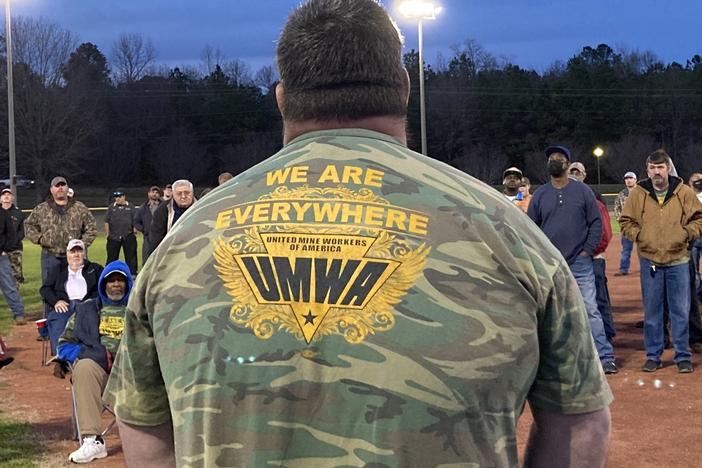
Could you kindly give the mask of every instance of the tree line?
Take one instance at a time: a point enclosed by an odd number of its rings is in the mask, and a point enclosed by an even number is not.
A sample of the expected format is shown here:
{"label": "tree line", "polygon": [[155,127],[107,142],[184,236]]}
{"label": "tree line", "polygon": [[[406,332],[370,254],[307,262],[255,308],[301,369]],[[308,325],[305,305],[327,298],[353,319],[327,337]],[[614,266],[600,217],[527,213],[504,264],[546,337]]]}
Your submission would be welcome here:
{"label": "tree line", "polygon": [[[227,59],[218,48],[204,46],[200,66],[168,67],[159,63],[152,41],[140,34],[122,34],[112,45],[107,55],[93,42],[79,43],[73,33],[44,19],[13,18],[13,68],[18,172],[36,179],[37,196],[44,195],[50,177],[59,173],[82,185],[134,185],[163,184],[184,176],[201,186],[214,185],[220,171],[239,173],[276,152],[282,144],[282,125],[272,92],[278,79],[274,66],[266,66],[255,72],[239,59]],[[542,148],[553,143],[566,144],[589,171],[589,182],[595,182],[595,161],[591,149],[600,144],[606,151],[599,164],[603,183],[620,181],[624,171],[642,172],[644,156],[660,146],[671,154],[681,175],[701,169],[702,91],[702,57],[695,55],[684,64],[664,63],[651,52],[612,48],[605,44],[587,46],[567,60],[555,62],[541,74],[492,55],[475,41],[469,40],[451,48],[449,57],[438,56],[433,66],[425,64],[428,153],[489,183],[500,183],[503,169],[517,165],[535,182],[546,180]],[[419,150],[418,52],[411,50],[403,56],[412,84],[407,122],[410,148]],[[0,124],[0,154],[7,154],[7,126]],[[0,119],[7,119],[6,92],[0,96]],[[0,80],[6,88],[4,36]],[[7,158],[0,157],[0,174],[7,173]]]}

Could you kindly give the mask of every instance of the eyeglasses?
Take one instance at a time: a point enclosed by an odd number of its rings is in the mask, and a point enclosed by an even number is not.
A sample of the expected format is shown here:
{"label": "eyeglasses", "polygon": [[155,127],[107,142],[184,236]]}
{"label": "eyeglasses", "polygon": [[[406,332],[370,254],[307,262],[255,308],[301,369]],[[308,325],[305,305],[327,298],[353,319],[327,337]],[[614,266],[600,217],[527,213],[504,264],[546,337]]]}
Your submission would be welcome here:
{"label": "eyeglasses", "polygon": [[186,198],[191,196],[193,192],[189,191],[176,191],[178,192],[174,192],[174,195],[181,198]]}

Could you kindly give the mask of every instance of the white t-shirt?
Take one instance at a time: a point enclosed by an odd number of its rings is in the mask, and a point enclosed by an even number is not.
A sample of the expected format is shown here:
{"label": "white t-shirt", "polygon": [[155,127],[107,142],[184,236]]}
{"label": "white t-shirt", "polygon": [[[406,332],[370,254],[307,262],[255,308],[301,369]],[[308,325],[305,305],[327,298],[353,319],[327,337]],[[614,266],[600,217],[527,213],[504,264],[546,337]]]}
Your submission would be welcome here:
{"label": "white t-shirt", "polygon": [[82,300],[87,293],[87,284],[85,279],[82,274],[82,266],[75,272],[74,272],[68,267],[68,278],[66,282],[66,292],[70,300]]}

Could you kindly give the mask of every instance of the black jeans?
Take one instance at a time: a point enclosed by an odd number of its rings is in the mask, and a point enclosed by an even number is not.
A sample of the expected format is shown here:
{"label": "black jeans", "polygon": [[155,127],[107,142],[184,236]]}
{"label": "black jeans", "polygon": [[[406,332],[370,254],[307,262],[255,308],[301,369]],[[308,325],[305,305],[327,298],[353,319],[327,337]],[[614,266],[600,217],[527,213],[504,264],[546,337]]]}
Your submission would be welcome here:
{"label": "black jeans", "polygon": [[138,267],[137,254],[137,242],[135,234],[131,233],[126,236],[116,239],[112,238],[108,238],[106,243],[107,257],[106,264],[119,259],[120,248],[122,248],[124,253],[125,262],[128,266],[132,275],[136,275]]}

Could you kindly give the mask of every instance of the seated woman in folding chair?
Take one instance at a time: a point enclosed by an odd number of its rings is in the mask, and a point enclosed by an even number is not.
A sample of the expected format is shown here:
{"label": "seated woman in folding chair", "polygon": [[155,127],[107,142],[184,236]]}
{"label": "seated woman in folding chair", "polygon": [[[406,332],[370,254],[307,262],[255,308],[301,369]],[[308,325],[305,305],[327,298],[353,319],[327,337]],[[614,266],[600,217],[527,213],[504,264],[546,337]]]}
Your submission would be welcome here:
{"label": "seated woman in folding chair", "polygon": [[126,306],[133,283],[129,268],[123,261],[115,261],[108,264],[103,271],[98,282],[98,298],[78,303],[75,308],[75,313],[69,321],[63,334],[59,339],[58,354],[54,359],[62,365],[64,373],[69,370],[68,363],[72,364],[72,377],[74,404],[79,436],[82,441],[80,448],[69,455],[69,461],[76,463],[87,463],[97,458],[107,457],[106,445],[101,435],[103,403],[102,396],[123,331]]}
{"label": "seated woman in folding chair", "polygon": [[79,301],[97,297],[97,288],[98,280],[103,269],[101,265],[91,262],[85,258],[85,245],[81,239],[71,239],[67,245],[66,263],[58,264],[48,271],[46,280],[40,288],[40,294],[44,302],[51,308],[47,315],[47,326],[51,343],[51,352],[53,356],[56,352],[56,346],[59,337],[63,332],[70,316],[74,313],[75,304]]}

